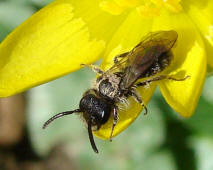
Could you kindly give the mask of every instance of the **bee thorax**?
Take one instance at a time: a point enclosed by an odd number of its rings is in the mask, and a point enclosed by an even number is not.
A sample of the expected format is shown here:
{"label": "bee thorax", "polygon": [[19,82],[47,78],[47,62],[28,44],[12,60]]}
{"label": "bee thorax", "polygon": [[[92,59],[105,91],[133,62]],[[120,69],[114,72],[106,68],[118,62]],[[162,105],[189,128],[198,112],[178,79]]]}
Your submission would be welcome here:
{"label": "bee thorax", "polygon": [[119,85],[120,81],[120,77],[119,77],[115,75],[109,75],[107,76],[102,78],[99,82],[98,87],[97,87],[100,94],[113,100],[113,99],[117,98],[120,94],[120,90]]}

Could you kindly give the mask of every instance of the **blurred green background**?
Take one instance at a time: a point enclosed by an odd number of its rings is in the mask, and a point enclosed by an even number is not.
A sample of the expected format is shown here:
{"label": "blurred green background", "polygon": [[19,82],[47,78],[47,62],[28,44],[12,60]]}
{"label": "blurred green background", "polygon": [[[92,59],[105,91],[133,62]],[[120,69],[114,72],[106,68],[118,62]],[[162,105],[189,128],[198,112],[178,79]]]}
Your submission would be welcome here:
{"label": "blurred green background", "polygon": [[[25,112],[21,126],[23,127],[18,138],[11,143],[7,142],[3,143],[4,136],[0,135],[0,170],[17,169],[37,169],[44,170],[49,169],[54,170],[59,169],[64,170],[68,169],[85,170],[89,169],[116,170],[183,170],[213,170],[213,122],[213,77],[207,78],[202,94],[195,113],[193,117],[186,119],[180,117],[168,106],[158,89],[148,105],[148,116],[141,114],[135,122],[124,132],[114,138],[113,142],[103,141],[96,138],[96,143],[99,149],[100,154],[95,154],[91,148],[88,137],[87,130],[83,125],[79,117],[75,115],[66,117],[56,121],[45,131],[41,129],[43,123],[51,116],[59,112],[73,109],[77,107],[82,94],[88,88],[95,76],[89,69],[83,69],[79,71],[51,82],[32,89],[25,94],[21,94],[23,97],[15,99],[15,104],[20,105],[17,101],[23,100],[24,105],[21,106],[20,116]],[[51,0],[0,0],[0,41],[18,25]],[[4,111],[6,101],[11,99],[0,99],[0,120],[5,118]],[[0,124],[0,132],[5,130]],[[6,135],[13,133],[12,130]],[[11,113],[12,117],[16,117]],[[18,130],[15,127],[14,131]]]}

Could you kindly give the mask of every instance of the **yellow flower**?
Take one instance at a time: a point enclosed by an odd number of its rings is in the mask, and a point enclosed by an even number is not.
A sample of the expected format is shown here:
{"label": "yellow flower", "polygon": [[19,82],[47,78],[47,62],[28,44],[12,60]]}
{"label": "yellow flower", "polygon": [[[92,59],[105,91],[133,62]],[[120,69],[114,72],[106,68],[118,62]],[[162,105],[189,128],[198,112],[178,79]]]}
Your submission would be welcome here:
{"label": "yellow flower", "polygon": [[[146,89],[142,88],[138,90],[146,104],[151,97],[157,83],[163,95],[170,106],[181,115],[185,117],[190,117],[193,113],[200,95],[205,78],[207,62],[210,67],[213,67],[213,1],[209,0],[204,1],[198,0],[146,0],[83,0],[79,1],[73,0],[57,0],[35,14],[13,31],[0,45],[0,97],[6,97],[21,92],[27,89],[60,77],[76,70],[80,69],[80,64],[90,64],[103,57],[102,67],[106,69],[112,65],[113,56],[132,49],[141,39],[145,35],[150,31],[169,30],[175,30],[178,34],[178,42],[177,46],[173,51],[175,57],[171,71],[171,76],[183,71],[185,75],[189,75],[191,78],[180,82],[165,80],[152,84],[150,88]],[[118,134],[126,128],[136,119],[142,108],[141,106],[130,99],[130,105],[127,111],[119,111],[119,120],[114,132],[114,136]],[[97,132],[95,132],[96,136],[105,139],[109,139],[112,124],[111,120]]]}

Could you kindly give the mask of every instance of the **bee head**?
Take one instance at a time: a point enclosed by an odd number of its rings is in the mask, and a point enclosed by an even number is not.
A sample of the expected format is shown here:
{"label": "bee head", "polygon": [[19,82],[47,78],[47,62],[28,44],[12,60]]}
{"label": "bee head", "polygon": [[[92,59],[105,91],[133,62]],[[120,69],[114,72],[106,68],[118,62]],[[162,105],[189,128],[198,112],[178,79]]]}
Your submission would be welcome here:
{"label": "bee head", "polygon": [[104,123],[106,123],[110,116],[112,109],[112,104],[108,101],[98,95],[95,90],[91,89],[86,92],[80,101],[79,107],[88,126],[88,132],[91,145],[93,149],[97,154],[98,152],[98,150],[95,144],[94,137],[93,139],[92,129],[98,130]]}
{"label": "bee head", "polygon": [[84,118],[87,123],[88,127],[88,132],[91,145],[93,149],[97,154],[98,152],[98,150],[95,144],[94,137],[93,139],[92,129],[95,128],[96,128],[97,131],[101,126],[102,124],[106,123],[110,116],[110,115],[112,108],[112,104],[108,101],[103,98],[99,97],[97,93],[96,95],[96,91],[91,89],[87,91],[82,98],[79,105],[79,109],[74,110],[72,111],[68,111],[56,114],[44,123],[43,128],[44,129],[52,122],[57,119],[66,115],[70,115],[74,113],[82,113]]}
{"label": "bee head", "polygon": [[101,126],[103,124],[107,122],[110,116],[112,109],[112,105],[110,102],[96,94],[94,90],[90,90],[88,91],[87,91],[81,100],[79,106],[80,110],[83,112],[83,116],[87,123],[90,121],[91,121],[91,125],[93,129],[94,130],[98,130]]}

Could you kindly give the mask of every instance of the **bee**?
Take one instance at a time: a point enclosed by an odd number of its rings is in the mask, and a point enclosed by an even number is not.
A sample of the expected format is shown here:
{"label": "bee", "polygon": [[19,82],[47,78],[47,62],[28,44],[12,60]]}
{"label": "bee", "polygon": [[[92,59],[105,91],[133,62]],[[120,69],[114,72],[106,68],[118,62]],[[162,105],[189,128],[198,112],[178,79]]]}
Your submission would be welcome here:
{"label": "bee", "polygon": [[112,67],[105,71],[98,67],[94,65],[82,65],[90,67],[93,71],[97,73],[98,75],[95,81],[95,86],[85,92],[82,97],[79,104],[79,108],[75,110],[59,113],[52,117],[43,124],[43,129],[47,127],[51,122],[58,118],[75,113],[80,113],[85,121],[87,125],[88,133],[90,142],[94,152],[99,153],[95,143],[92,131],[97,131],[103,125],[108,121],[111,116],[113,117],[113,122],[111,130],[111,134],[109,137],[110,141],[113,135],[113,131],[118,121],[118,113],[119,109],[118,104],[125,103],[129,97],[133,97],[138,103],[142,105],[145,110],[145,114],[147,113],[147,109],[141,97],[137,92],[137,87],[144,86],[151,83],[155,81],[159,81],[164,79],[168,79],[178,81],[184,81],[187,77],[180,79],[176,79],[172,77],[165,75],[157,74],[162,72],[166,68],[169,66],[173,58],[172,49],[177,41],[178,35],[176,31],[171,30],[167,31],[152,32],[145,36],[141,42],[134,47],[131,51],[123,53],[119,55],[114,57],[114,64]]}

